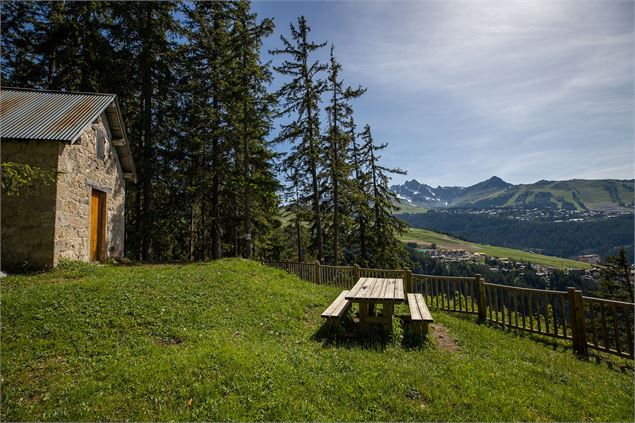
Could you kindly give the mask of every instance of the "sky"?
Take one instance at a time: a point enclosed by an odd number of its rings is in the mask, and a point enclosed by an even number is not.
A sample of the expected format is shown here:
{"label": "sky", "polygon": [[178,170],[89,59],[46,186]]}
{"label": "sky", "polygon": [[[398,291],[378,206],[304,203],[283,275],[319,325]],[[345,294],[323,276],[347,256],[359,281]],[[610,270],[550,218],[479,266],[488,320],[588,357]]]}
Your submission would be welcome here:
{"label": "sky", "polygon": [[[634,178],[634,1],[452,1],[279,1],[255,0],[252,8],[262,17],[272,17],[276,25],[275,33],[264,42],[263,51],[280,47],[280,35],[290,36],[289,24],[303,14],[310,24],[312,40],[333,43],[345,84],[368,87],[367,93],[353,103],[358,127],[368,122],[377,141],[390,143],[382,158],[383,165],[405,169],[409,174],[393,177],[394,184],[413,179],[434,186],[468,186],[496,175],[511,183],[531,183],[539,180]],[[325,62],[329,56],[327,47],[314,58]],[[274,85],[283,81],[278,76]]]}

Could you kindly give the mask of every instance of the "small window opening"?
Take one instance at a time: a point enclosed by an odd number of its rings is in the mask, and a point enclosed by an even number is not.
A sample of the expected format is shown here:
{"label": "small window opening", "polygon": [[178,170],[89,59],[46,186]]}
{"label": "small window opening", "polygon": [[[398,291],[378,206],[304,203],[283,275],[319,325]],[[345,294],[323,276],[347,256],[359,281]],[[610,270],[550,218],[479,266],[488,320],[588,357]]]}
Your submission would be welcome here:
{"label": "small window opening", "polygon": [[96,133],[96,155],[98,159],[103,160],[105,157],[105,135],[102,130],[97,130]]}

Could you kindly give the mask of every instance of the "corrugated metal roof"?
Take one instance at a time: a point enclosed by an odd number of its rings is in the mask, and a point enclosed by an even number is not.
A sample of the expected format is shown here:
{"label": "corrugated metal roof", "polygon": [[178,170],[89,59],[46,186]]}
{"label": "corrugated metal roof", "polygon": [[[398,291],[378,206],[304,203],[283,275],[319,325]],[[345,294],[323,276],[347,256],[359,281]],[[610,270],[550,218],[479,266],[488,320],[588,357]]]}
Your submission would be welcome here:
{"label": "corrugated metal roof", "polygon": [[81,134],[86,126],[90,124],[115,100],[115,96],[110,94],[93,94],[7,89],[1,89],[0,94],[0,134],[2,138],[40,140],[53,140],[74,142]]}
{"label": "corrugated metal roof", "polygon": [[136,174],[124,123],[114,94],[85,93],[8,88],[1,88],[0,93],[0,138],[9,139],[64,141],[74,143],[80,136],[87,126],[93,123],[102,113],[106,112],[114,139],[121,141],[115,144],[124,175],[128,179],[136,180]]}

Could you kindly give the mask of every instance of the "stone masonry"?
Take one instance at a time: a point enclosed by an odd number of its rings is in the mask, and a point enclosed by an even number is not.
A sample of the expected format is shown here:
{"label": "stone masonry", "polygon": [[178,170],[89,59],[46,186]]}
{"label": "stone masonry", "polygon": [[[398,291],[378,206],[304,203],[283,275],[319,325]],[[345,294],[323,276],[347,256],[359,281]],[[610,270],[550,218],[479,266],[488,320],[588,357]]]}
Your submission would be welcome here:
{"label": "stone masonry", "polygon": [[[90,217],[90,201],[92,188],[106,193],[107,214],[106,223],[106,258],[123,256],[125,219],[124,209],[125,203],[125,183],[116,150],[112,143],[112,137],[106,116],[103,114],[86,130],[75,144],[64,144],[58,160],[57,198],[55,210],[55,239],[54,266],[62,258],[85,261],[89,260],[90,237],[89,233]],[[106,135],[104,160],[99,159],[96,154],[96,141],[99,130]]]}
{"label": "stone masonry", "polygon": [[[54,233],[56,184],[52,182],[47,184],[39,183],[28,189],[23,189],[18,196],[8,196],[3,192],[0,202],[1,206],[0,237],[1,259],[1,266],[3,270],[22,269],[37,269],[52,266],[54,249],[53,245]],[[55,170],[57,166],[57,159],[61,145],[57,142],[45,141],[10,141],[2,140],[0,162],[8,161],[28,164],[47,170]]]}
{"label": "stone masonry", "polygon": [[[125,203],[125,183],[116,150],[112,143],[112,136],[106,115],[102,114],[94,123],[86,128],[80,138],[73,144],[54,141],[2,141],[2,161],[11,161],[31,164],[47,169],[58,169],[57,182],[24,190],[17,196],[9,197],[2,193],[2,268],[8,270],[22,268],[44,268],[57,265],[60,259],[89,261],[90,235],[90,199],[93,188],[106,194],[106,258],[124,256]],[[96,152],[96,140],[100,130],[105,136],[104,159],[98,159]]]}

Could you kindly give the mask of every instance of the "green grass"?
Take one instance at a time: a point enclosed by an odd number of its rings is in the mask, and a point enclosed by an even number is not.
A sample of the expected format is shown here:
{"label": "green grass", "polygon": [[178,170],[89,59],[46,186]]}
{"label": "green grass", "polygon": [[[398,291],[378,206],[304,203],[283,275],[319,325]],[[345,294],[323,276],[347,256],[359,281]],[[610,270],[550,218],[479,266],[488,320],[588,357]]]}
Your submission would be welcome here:
{"label": "green grass", "polygon": [[592,267],[587,263],[551,256],[542,255],[504,247],[500,247],[474,243],[457,239],[447,235],[424,229],[414,228],[410,228],[406,234],[399,236],[400,240],[405,242],[436,243],[439,248],[466,249],[475,252],[482,252],[491,256],[501,258],[503,257],[518,261],[535,263],[562,269],[567,268],[576,268],[587,269]]}
{"label": "green grass", "polygon": [[53,272],[30,276],[11,276],[0,281],[2,300],[2,400],[1,421],[40,420],[101,421],[124,420],[195,420],[428,421],[600,421],[631,420],[633,415],[633,376],[594,362],[578,360],[567,350],[433,310],[435,321],[444,325],[461,349],[457,352],[440,351],[433,340],[421,348],[407,349],[396,341],[359,347],[353,344],[336,346],[320,339],[321,312],[336,296],[340,289],[313,285],[274,269],[243,260],[225,260],[206,264],[123,267],[74,265]]}

